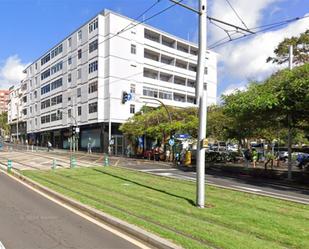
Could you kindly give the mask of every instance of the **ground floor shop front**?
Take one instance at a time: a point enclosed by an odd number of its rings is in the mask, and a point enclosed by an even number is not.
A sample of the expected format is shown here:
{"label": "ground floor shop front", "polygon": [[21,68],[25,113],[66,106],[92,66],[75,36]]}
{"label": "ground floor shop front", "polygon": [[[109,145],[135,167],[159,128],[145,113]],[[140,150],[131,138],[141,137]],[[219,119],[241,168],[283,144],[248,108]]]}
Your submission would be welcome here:
{"label": "ground floor shop front", "polygon": [[120,125],[119,123],[111,123],[111,135],[109,138],[109,127],[108,123],[96,123],[94,124],[90,124],[79,126],[77,129],[72,127],[68,127],[60,129],[51,130],[34,133],[27,134],[27,141],[29,145],[47,146],[48,142],[51,143],[53,148],[62,149],[71,149],[75,147],[77,151],[78,150],[82,150],[86,151],[90,149],[92,152],[96,152],[109,153],[113,155],[122,155],[126,154],[126,149],[128,142],[123,135],[119,129]]}

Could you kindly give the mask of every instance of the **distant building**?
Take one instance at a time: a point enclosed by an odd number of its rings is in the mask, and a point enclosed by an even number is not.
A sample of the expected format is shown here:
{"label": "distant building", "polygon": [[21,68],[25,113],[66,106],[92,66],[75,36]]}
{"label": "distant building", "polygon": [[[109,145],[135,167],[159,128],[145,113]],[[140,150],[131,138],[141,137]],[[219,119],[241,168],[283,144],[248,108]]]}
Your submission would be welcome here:
{"label": "distant building", "polygon": [[26,92],[25,89],[21,90],[21,84],[17,84],[17,85],[10,87],[9,91],[8,112],[8,123],[10,126],[11,135],[10,138],[11,141],[15,141],[17,140],[21,142],[24,142],[27,138],[26,122],[25,120],[26,118],[22,111],[24,109],[25,103],[25,97]]}
{"label": "distant building", "polygon": [[[198,48],[196,44],[190,42],[152,27],[145,24],[140,24],[124,32],[117,33],[125,27],[131,27],[133,20],[113,12],[105,10],[77,29],[36,60],[24,70],[25,77],[17,91],[19,98],[17,108],[12,103],[11,110],[11,122],[26,122],[27,138],[30,144],[38,140],[40,144],[45,144],[50,140],[55,147],[68,148],[73,126],[79,126],[79,148],[86,149],[90,140],[94,150],[106,152],[111,144],[113,154],[123,154],[126,147],[125,140],[118,127],[146,104],[150,106],[160,106],[155,99],[161,100],[164,104],[179,107],[195,106],[195,92]],[[217,83],[217,54],[208,50],[205,55],[206,61],[205,72],[205,89],[207,86],[207,97],[208,105],[216,103]],[[122,100],[124,92],[131,93],[133,98],[123,104]]]}
{"label": "distant building", "polygon": [[10,91],[8,90],[0,90],[0,113],[6,112],[8,111],[8,107],[9,95]]}

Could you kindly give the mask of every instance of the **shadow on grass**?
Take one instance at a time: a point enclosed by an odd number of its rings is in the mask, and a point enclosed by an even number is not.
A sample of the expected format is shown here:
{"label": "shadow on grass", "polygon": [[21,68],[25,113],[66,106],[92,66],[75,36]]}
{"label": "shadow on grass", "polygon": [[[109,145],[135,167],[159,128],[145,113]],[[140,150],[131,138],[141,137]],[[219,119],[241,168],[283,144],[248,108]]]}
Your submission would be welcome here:
{"label": "shadow on grass", "polygon": [[164,190],[156,188],[142,184],[136,181],[131,180],[120,176],[115,175],[111,173],[102,171],[97,169],[91,169],[102,174],[104,174],[115,178],[129,182],[145,188],[158,192],[174,197],[187,201],[190,205],[195,206],[195,202],[192,200],[188,198],[178,195],[174,194]]}

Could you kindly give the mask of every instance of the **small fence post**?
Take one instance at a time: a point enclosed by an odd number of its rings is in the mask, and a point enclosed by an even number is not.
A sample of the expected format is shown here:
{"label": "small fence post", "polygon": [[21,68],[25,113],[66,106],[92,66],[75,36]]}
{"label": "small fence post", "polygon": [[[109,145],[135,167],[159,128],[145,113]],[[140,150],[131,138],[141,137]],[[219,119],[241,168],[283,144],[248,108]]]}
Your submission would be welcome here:
{"label": "small fence post", "polygon": [[76,160],[75,156],[72,155],[70,158],[70,168],[72,168],[76,167]]}
{"label": "small fence post", "polygon": [[104,166],[109,166],[109,158],[108,154],[104,154]]}
{"label": "small fence post", "polygon": [[53,159],[52,164],[52,170],[55,170],[56,168],[56,164],[57,164],[55,159]]}
{"label": "small fence post", "polygon": [[7,165],[7,172],[9,172],[10,173],[12,169],[12,160],[9,160],[8,158]]}

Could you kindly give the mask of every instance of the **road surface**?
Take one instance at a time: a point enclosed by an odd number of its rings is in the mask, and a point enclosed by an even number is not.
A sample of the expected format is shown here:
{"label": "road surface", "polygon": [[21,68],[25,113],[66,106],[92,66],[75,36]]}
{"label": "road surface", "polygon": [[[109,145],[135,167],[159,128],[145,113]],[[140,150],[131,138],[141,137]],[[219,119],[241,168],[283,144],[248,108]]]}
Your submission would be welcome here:
{"label": "road surface", "polygon": [[118,236],[114,233],[110,232],[63,207],[33,191],[22,184],[0,172],[0,249],[3,245],[6,249],[96,249],[109,249],[118,248],[129,249],[142,248]]}

